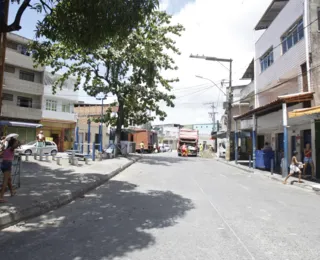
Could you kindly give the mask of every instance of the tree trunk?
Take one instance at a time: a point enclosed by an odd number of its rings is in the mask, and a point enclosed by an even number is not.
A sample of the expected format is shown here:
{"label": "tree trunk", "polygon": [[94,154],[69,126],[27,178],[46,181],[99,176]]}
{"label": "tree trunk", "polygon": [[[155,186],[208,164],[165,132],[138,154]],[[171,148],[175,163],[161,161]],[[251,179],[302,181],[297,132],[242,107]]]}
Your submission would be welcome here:
{"label": "tree trunk", "polygon": [[124,104],[123,100],[119,99],[118,101],[119,105],[117,114],[118,114],[116,129],[115,142],[116,146],[117,144],[116,155],[118,155],[120,151],[121,131],[124,120]]}

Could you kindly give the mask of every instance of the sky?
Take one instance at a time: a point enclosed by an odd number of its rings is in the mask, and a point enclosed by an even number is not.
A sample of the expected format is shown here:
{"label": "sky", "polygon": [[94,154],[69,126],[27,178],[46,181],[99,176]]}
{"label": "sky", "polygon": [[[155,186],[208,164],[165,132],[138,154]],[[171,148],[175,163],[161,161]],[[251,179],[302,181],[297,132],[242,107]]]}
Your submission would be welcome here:
{"label": "sky", "polygon": [[[229,59],[233,59],[233,85],[242,85],[248,83],[240,79],[254,56],[254,43],[261,34],[253,29],[272,0],[226,0],[222,1],[212,0],[161,0],[160,8],[172,14],[172,24],[181,23],[185,28],[182,36],[176,39],[176,43],[182,54],[174,57],[179,70],[163,72],[165,77],[179,77],[179,82],[175,83],[173,92],[176,97],[175,108],[167,108],[163,106],[168,115],[164,123],[175,123],[186,124],[207,123],[211,122],[208,112],[213,111],[210,104],[214,103],[218,112],[217,118],[223,114],[222,103],[225,99],[224,95],[208,80],[197,78],[196,75],[207,78],[221,86],[221,81],[228,81],[229,76],[228,64],[221,64],[217,62],[189,58],[190,54],[210,56]],[[38,20],[41,19],[41,15],[30,9],[23,14],[21,25],[22,29],[17,34],[33,39],[35,27]],[[88,98],[83,90],[79,92],[80,99],[90,103],[95,102],[95,98]],[[11,3],[9,20],[13,20],[18,7]],[[113,102],[114,98],[109,98],[106,102]],[[157,119],[154,123],[160,123]]]}

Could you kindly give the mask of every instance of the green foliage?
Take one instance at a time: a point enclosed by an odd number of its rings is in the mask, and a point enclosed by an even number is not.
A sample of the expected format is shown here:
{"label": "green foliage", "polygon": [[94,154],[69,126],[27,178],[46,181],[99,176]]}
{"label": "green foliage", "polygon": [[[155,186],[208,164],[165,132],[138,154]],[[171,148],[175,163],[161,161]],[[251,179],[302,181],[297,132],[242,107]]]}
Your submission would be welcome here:
{"label": "green foliage", "polygon": [[[53,74],[64,68],[65,74],[55,83],[54,88],[61,87],[64,81],[70,76],[74,76],[78,79],[74,89],[77,90],[82,80],[84,89],[89,95],[94,96],[102,92],[106,94],[111,93],[117,97],[119,107],[117,121],[117,129],[130,124],[144,124],[158,117],[163,121],[167,114],[160,107],[160,101],[170,107],[174,107],[173,101],[175,97],[169,92],[172,90],[171,83],[179,80],[177,78],[167,79],[162,76],[164,71],[177,69],[173,60],[168,53],[180,54],[171,36],[179,36],[184,29],[182,25],[170,25],[171,17],[164,12],[154,11],[124,40],[120,36],[106,41],[103,47],[93,51],[89,51],[78,48],[71,48],[67,45],[59,43],[40,43],[34,42],[30,48],[38,50],[34,58],[37,63],[50,66],[54,69]],[[148,113],[152,110],[153,114]]]}
{"label": "green foliage", "polygon": [[23,13],[28,7],[44,14],[44,18],[37,23],[36,36],[38,38],[44,37],[51,42],[60,42],[71,48],[78,48],[93,49],[98,47],[105,43],[105,39],[114,37],[125,38],[136,28],[139,23],[145,19],[158,5],[158,0],[93,0],[38,0],[34,1],[26,0],[10,0],[19,4],[21,6],[17,12],[15,21],[10,25],[0,30],[11,31],[21,30],[20,20]]}

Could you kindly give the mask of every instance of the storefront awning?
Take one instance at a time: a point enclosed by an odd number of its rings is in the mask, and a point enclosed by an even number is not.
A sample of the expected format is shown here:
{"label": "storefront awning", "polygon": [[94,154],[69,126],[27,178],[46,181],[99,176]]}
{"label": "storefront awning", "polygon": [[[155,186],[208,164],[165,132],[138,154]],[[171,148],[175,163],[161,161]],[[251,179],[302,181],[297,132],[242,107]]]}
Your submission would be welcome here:
{"label": "storefront awning", "polygon": [[239,120],[251,118],[254,114],[257,116],[262,116],[282,109],[282,104],[285,103],[292,105],[307,101],[311,101],[313,98],[313,92],[301,92],[303,93],[298,93],[286,95],[278,96],[279,97],[275,100],[263,106],[258,107],[247,112],[241,115],[235,116],[234,117],[235,120]]}
{"label": "storefront awning", "polygon": [[288,117],[291,118],[299,117],[303,116],[312,115],[320,115],[320,106],[316,106],[314,107],[306,108],[293,110],[293,111],[288,113]]}
{"label": "storefront awning", "polygon": [[8,126],[19,127],[36,128],[41,128],[42,126],[42,124],[30,123],[24,122],[8,121],[0,121],[0,126]]}

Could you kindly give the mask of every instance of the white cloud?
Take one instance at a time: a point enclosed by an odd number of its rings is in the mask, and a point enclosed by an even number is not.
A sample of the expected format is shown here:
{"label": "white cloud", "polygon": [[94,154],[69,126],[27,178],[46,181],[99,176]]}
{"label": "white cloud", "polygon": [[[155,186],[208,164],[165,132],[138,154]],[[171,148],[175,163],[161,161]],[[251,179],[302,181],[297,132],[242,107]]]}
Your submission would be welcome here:
{"label": "white cloud", "polygon": [[[187,4],[179,13],[174,15],[172,21],[174,23],[181,23],[187,29],[177,41],[177,46],[183,54],[175,58],[179,71],[166,73],[164,74],[180,78],[180,82],[175,84],[175,88],[180,89],[174,92],[177,97],[175,109],[165,108],[168,116],[165,122],[171,123],[175,122],[180,123],[211,122],[208,114],[210,107],[202,103],[220,101],[219,105],[222,106],[222,96],[216,88],[212,88],[205,90],[205,86],[210,86],[210,82],[195,77],[196,74],[213,80],[218,83],[223,79],[228,79],[229,75],[229,71],[216,62],[188,58],[190,54],[195,54],[233,59],[233,84],[241,84],[246,83],[239,81],[246,68],[253,57],[254,53],[254,43],[256,35],[253,29],[272,0],[234,0],[224,1],[202,0],[197,0],[193,3]],[[202,87],[189,88],[201,84],[208,84]],[[164,6],[168,1],[163,2]],[[220,107],[219,112],[223,112]],[[228,66],[228,62],[224,65]]]}

